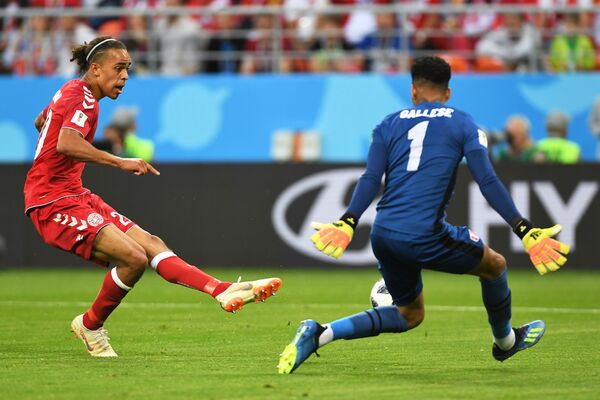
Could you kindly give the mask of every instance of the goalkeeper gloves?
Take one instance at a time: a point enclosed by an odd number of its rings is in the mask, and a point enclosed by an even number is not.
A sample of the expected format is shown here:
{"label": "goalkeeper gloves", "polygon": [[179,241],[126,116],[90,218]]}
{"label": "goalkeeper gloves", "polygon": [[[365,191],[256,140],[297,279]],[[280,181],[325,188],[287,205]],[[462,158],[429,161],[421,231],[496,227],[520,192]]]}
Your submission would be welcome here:
{"label": "goalkeeper gloves", "polygon": [[540,275],[555,271],[565,264],[567,260],[566,256],[569,252],[570,246],[551,238],[561,231],[562,227],[558,224],[546,229],[532,227],[531,223],[525,219],[521,219],[514,225],[513,230],[522,240],[524,246],[529,255],[532,262]]}
{"label": "goalkeeper gloves", "polygon": [[318,231],[311,236],[311,240],[317,249],[327,255],[338,259],[340,258],[352,239],[357,222],[357,218],[349,214],[344,214],[341,219],[335,222],[326,224],[315,222],[311,222],[311,227]]}

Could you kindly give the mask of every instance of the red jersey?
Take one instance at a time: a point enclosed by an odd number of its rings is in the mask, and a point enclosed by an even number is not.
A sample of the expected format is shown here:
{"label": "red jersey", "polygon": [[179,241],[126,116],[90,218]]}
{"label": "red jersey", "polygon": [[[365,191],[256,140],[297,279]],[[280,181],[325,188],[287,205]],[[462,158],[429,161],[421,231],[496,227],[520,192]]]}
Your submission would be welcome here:
{"label": "red jersey", "polygon": [[57,152],[56,148],[61,128],[70,128],[80,133],[85,140],[91,143],[96,130],[99,108],[98,102],[92,94],[90,86],[81,80],[77,79],[65,83],[60,90],[56,92],[51,102],[43,111],[44,123],[40,133],[35,153],[33,164],[27,175],[24,189],[26,213],[33,208],[49,204],[61,198],[80,195],[90,191],[83,187],[81,177],[85,163],[77,161]]}

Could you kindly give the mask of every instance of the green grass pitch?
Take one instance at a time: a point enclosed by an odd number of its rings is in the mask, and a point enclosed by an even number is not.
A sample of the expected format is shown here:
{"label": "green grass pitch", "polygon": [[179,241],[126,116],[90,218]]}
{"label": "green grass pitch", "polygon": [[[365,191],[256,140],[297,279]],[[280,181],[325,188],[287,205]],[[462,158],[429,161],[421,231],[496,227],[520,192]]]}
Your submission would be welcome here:
{"label": "green grass pitch", "polygon": [[[375,270],[241,270],[246,280],[278,274],[283,280],[282,290],[265,304],[249,305],[238,314],[225,314],[210,297],[185,288],[166,283],[149,270],[107,324],[113,346],[120,355],[118,359],[94,359],[88,356],[82,343],[74,339],[68,329],[72,317],[85,310],[96,294],[104,272],[100,270],[0,270],[0,399],[387,399],[591,399],[600,397],[600,273],[564,270],[541,278],[534,270],[509,272],[509,280],[513,295],[513,323],[519,325],[534,319],[545,319],[548,331],[538,345],[501,364],[491,358],[491,339],[477,279],[426,272],[424,276],[426,308],[425,322],[415,330],[400,335],[388,334],[359,340],[334,342],[320,350],[321,358],[313,356],[292,375],[282,376],[275,373],[279,353],[292,338],[300,320],[310,317],[322,322],[367,309],[370,286],[379,277]],[[206,269],[222,279],[237,279],[236,270]]]}

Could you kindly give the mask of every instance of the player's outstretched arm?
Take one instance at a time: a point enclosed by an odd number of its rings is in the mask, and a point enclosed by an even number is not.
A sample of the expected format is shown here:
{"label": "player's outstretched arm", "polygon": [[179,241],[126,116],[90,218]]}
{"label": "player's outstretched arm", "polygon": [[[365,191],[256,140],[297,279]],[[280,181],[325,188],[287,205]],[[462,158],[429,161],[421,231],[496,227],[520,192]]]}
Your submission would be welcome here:
{"label": "player's outstretched arm", "polygon": [[137,175],[143,175],[149,172],[160,176],[160,172],[144,160],[135,158],[122,158],[101,150],[97,149],[83,138],[80,133],[72,129],[64,128],[60,132],[56,151],[70,158],[80,161],[112,166]]}
{"label": "player's outstretched arm", "polygon": [[527,219],[519,219],[513,226],[514,232],[520,237],[525,248],[528,253],[533,264],[540,275],[556,271],[565,264],[567,260],[566,256],[570,250],[570,246],[552,238],[562,230],[561,225],[555,225],[549,228],[535,228]]}

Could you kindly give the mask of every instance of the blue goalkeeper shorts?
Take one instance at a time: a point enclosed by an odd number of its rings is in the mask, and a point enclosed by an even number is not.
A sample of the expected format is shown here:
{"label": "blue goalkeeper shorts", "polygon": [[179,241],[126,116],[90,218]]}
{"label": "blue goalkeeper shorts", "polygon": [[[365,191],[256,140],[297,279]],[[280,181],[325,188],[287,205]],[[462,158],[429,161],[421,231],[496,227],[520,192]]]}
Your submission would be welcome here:
{"label": "blue goalkeeper shorts", "polygon": [[453,226],[446,223],[441,233],[426,238],[422,237],[416,238],[374,226],[371,235],[371,243],[373,251],[378,261],[378,268],[393,299],[395,305],[401,306],[409,304],[416,299],[423,289],[421,274],[422,268],[455,274],[463,274],[471,270],[479,264],[483,256],[484,244],[482,240],[465,226]]}

